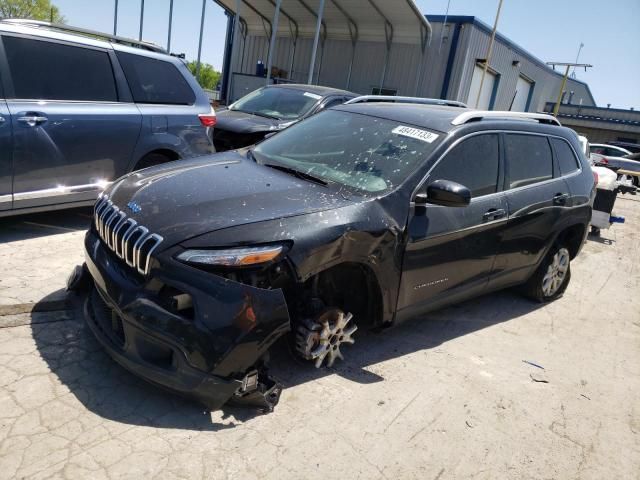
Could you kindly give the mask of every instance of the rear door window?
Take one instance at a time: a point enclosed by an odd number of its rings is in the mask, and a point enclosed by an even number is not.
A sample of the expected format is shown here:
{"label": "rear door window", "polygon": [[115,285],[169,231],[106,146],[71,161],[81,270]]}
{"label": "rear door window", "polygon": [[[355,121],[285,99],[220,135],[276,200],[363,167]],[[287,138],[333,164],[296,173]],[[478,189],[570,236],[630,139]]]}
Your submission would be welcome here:
{"label": "rear door window", "polygon": [[497,192],[498,188],[499,162],[500,164],[498,134],[483,134],[470,137],[454,147],[436,166],[429,176],[430,181],[441,180],[450,180],[465,186],[471,191],[473,198]]}
{"label": "rear door window", "polygon": [[509,188],[516,188],[529,185],[548,180],[553,178],[553,163],[551,149],[547,137],[538,135],[510,134],[505,134],[505,152],[508,165],[507,173],[509,180]]}
{"label": "rear door window", "polygon": [[176,66],[169,62],[152,58],[121,52],[116,52],[119,61],[124,71],[135,102],[137,103],[189,105],[195,103],[195,94]]}
{"label": "rear door window", "polygon": [[59,43],[8,36],[2,36],[14,89],[14,97],[21,99],[85,101],[117,101],[117,91],[110,59],[107,52],[89,48],[77,47]]}
{"label": "rear door window", "polygon": [[579,168],[579,164],[574,152],[567,142],[557,138],[550,138],[557,157],[560,171],[560,175],[567,175],[578,170]]}

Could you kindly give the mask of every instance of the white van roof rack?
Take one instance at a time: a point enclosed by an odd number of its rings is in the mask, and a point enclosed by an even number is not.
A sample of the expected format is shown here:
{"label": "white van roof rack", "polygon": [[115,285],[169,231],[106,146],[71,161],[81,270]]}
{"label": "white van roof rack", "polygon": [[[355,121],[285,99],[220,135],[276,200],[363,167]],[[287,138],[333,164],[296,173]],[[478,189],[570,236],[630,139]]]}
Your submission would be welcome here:
{"label": "white van roof rack", "polygon": [[545,124],[560,126],[563,126],[555,117],[545,114],[523,112],[501,111],[469,111],[461,114],[451,121],[451,125],[462,125],[467,123],[484,119],[501,119],[530,120]]}
{"label": "white van roof rack", "polygon": [[345,104],[350,104],[372,102],[386,102],[409,103],[415,104],[436,105],[457,107],[464,108],[468,106],[461,102],[450,100],[429,98],[382,95],[365,95],[357,97],[345,102]]}
{"label": "white van roof rack", "polygon": [[122,44],[160,53],[167,53],[165,49],[153,43],[112,35],[102,32],[67,25],[28,19],[2,19],[1,22],[15,25],[39,28],[68,33],[73,33],[108,41],[114,43]]}

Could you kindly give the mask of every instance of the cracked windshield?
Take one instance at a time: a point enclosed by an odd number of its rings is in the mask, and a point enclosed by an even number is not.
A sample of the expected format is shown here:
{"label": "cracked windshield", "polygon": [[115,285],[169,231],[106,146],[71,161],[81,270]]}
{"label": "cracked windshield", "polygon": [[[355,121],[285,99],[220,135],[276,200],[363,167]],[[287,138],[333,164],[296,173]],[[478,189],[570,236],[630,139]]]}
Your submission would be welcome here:
{"label": "cracked windshield", "polygon": [[328,182],[340,183],[367,193],[381,193],[394,189],[426,159],[436,146],[439,135],[428,131],[400,124],[394,121],[339,111],[326,111],[284,131],[256,147],[253,153],[260,163],[269,164],[276,163]]}

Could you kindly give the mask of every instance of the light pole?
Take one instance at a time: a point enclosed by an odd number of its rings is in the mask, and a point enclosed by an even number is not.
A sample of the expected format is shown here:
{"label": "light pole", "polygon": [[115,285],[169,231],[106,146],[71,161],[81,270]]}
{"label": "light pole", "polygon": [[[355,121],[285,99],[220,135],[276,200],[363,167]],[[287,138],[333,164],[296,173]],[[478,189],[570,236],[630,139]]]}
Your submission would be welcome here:
{"label": "light pole", "polygon": [[483,85],[488,68],[490,60],[492,53],[494,43],[500,14],[503,2],[503,0],[500,0],[496,14],[495,20],[491,36],[487,55],[485,60],[484,65],[483,71],[477,96],[475,106],[477,109],[479,102]]}
{"label": "light pole", "polygon": [[[581,51],[584,46],[584,43],[581,42],[576,56],[575,63],[577,64]],[[575,68],[574,66],[572,74],[572,78],[575,78]]]}
{"label": "light pole", "polygon": [[578,67],[584,67],[586,72],[586,68],[590,68],[593,66],[590,64],[566,63],[560,62],[547,62],[546,64],[551,66],[555,69],[556,66],[565,66],[566,68],[558,95],[556,103],[553,111],[553,115],[557,117],[559,110],[563,94],[569,74],[570,67]]}

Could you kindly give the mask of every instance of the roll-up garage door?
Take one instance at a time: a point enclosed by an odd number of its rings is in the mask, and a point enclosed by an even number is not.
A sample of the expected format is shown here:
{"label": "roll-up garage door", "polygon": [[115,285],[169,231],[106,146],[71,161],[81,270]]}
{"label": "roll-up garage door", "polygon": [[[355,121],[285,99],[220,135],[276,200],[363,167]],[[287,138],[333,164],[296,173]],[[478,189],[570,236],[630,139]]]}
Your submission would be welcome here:
{"label": "roll-up garage door", "polygon": [[[489,71],[487,71],[482,88],[477,108],[481,110],[489,110],[491,106],[491,99],[495,84],[497,80],[495,74]],[[468,106],[472,108],[476,108],[476,101],[480,85],[483,72],[483,68],[479,65],[475,65],[469,95],[467,101]]]}
{"label": "roll-up garage door", "polygon": [[531,91],[532,86],[532,82],[521,76],[519,76],[517,80],[516,90],[514,99],[511,107],[511,111],[526,111],[527,106],[527,102]]}

